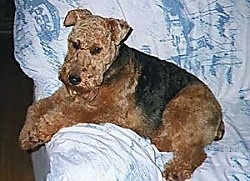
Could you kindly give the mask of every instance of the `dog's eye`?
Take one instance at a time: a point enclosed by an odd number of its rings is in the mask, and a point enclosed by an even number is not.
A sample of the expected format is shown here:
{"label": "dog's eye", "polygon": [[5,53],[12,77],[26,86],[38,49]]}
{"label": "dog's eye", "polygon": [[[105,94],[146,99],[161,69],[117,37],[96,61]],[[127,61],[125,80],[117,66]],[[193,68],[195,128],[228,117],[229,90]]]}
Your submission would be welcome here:
{"label": "dog's eye", "polygon": [[79,48],[80,50],[80,42],[78,41],[76,42],[72,42],[72,46],[73,48],[78,50]]}
{"label": "dog's eye", "polygon": [[92,55],[99,54],[101,52],[102,48],[98,47],[92,47],[91,49],[90,47],[90,52]]}

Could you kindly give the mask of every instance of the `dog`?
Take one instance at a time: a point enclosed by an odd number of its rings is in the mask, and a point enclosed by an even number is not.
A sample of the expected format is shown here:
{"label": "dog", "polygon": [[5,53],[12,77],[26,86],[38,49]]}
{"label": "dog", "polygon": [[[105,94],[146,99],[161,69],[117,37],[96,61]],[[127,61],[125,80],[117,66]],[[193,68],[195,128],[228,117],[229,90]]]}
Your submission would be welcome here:
{"label": "dog", "polygon": [[143,53],[128,46],[124,43],[133,30],[126,21],[94,15],[87,9],[76,9],[69,11],[63,23],[67,27],[74,26],[68,37],[68,51],[64,62],[59,72],[59,79],[65,84],[51,96],[34,103],[28,109],[25,123],[19,137],[21,148],[25,150],[33,150],[48,141],[59,129],[79,123],[95,123],[100,124],[108,122],[113,123],[122,127],[132,129],[140,135],[151,139],[153,144],[161,151],[168,151],[173,152],[174,156],[173,160],[165,165],[164,177],[168,180],[182,180],[189,179],[196,168],[201,165],[206,158],[204,147],[214,141],[222,139],[225,131],[221,107],[210,89],[201,80],[174,64]]}

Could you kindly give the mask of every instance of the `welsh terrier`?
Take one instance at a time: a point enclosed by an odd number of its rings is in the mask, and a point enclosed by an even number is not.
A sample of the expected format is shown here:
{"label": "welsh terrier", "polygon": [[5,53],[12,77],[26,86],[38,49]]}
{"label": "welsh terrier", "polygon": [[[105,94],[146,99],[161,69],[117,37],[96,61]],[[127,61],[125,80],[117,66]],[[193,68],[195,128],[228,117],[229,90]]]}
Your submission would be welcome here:
{"label": "welsh terrier", "polygon": [[59,129],[81,123],[113,123],[125,128],[130,128],[142,136],[150,138],[159,150],[174,152],[174,159],[165,165],[164,177],[168,180],[177,180],[181,181],[190,178],[193,171],[207,158],[203,148],[215,140],[220,140],[224,133],[224,124],[222,120],[222,113],[220,105],[211,91],[202,81],[185,70],[171,63],[143,53],[127,46],[124,42],[133,29],[125,21],[111,18],[106,18],[95,15],[85,9],[77,9],[68,12],[64,22],[65,27],[74,26],[68,38],[68,52],[59,73],[59,79],[65,84],[51,96],[34,103],[28,108],[25,124],[20,134],[20,143],[23,150],[32,150],[49,141]]}

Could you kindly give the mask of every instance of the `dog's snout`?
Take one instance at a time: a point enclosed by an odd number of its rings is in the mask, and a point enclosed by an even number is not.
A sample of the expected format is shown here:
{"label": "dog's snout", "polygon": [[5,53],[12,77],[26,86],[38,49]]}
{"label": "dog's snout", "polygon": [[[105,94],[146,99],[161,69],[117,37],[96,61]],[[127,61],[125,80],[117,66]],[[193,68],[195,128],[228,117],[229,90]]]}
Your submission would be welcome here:
{"label": "dog's snout", "polygon": [[70,84],[75,85],[76,85],[80,84],[81,80],[82,79],[78,76],[74,75],[70,75],[68,79]]}

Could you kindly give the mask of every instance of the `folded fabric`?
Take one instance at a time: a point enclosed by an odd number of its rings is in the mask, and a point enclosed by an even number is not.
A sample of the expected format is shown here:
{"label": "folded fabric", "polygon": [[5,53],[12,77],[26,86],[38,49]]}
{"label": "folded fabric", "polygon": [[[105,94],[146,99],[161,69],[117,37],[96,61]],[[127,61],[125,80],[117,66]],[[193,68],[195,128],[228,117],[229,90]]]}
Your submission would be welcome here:
{"label": "folded fabric", "polygon": [[163,165],[172,158],[172,153],[161,153],[151,144],[149,140],[142,138],[133,131],[119,127],[108,123],[103,125],[87,124],[79,124],[75,126],[61,129],[46,146],[50,163],[50,172],[47,176],[47,181],[83,181],[115,181],[119,180],[134,181],[162,181],[163,179],[161,171],[163,170]]}

